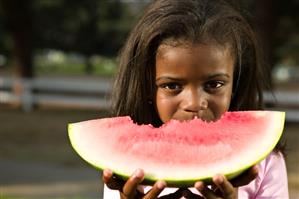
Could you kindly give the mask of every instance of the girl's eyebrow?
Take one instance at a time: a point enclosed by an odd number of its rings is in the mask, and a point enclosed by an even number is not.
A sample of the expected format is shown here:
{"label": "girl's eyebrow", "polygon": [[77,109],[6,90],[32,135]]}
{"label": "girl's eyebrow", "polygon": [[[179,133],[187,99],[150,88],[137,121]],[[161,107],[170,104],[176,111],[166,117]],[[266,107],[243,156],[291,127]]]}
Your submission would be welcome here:
{"label": "girl's eyebrow", "polygon": [[226,73],[217,73],[215,74],[209,74],[205,76],[203,76],[207,79],[211,79],[219,77],[223,77],[230,78],[230,75]]}
{"label": "girl's eyebrow", "polygon": [[[221,77],[230,78],[230,75],[226,73],[218,73],[214,74],[208,74],[203,76],[203,79],[210,79],[217,78]],[[161,76],[157,78],[156,81],[165,80],[179,81],[183,81],[185,79],[183,78],[176,77],[170,76]]]}
{"label": "girl's eyebrow", "polygon": [[168,76],[161,76],[157,78],[156,81],[165,80],[180,81],[184,80],[182,79],[184,78],[180,78]]}

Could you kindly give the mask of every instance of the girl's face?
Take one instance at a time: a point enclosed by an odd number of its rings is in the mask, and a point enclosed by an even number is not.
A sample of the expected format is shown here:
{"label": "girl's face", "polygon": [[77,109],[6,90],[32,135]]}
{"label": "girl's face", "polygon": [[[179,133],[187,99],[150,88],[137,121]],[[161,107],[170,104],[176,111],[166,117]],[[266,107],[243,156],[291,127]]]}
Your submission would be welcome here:
{"label": "girl's face", "polygon": [[157,87],[156,100],[156,107],[159,117],[164,123],[172,119],[183,120],[190,120],[197,117],[207,121],[214,121],[220,118],[222,114],[229,109],[232,94],[233,80],[234,60],[228,47],[213,45],[204,45],[178,46],[162,45],[158,49],[156,60],[156,83]]}

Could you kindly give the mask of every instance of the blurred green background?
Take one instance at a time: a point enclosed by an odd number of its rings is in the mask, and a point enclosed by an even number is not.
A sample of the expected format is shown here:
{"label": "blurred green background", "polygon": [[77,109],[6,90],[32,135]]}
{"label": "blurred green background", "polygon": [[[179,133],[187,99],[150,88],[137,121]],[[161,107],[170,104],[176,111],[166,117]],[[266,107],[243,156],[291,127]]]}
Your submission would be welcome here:
{"label": "blurred green background", "polygon": [[[102,188],[100,172],[92,168],[75,154],[70,145],[67,135],[67,123],[109,116],[109,93],[113,77],[117,69],[117,55],[124,43],[129,32],[150,0],[11,0],[0,0],[0,198],[101,198]],[[269,79],[277,95],[277,99],[268,96],[265,102],[266,106],[270,109],[287,111],[288,118],[283,140],[287,142],[287,163],[291,198],[299,198],[299,149],[298,145],[299,137],[299,2],[295,0],[283,1],[259,0],[229,0],[241,9],[260,35],[261,46],[266,52],[265,56],[269,67]]]}

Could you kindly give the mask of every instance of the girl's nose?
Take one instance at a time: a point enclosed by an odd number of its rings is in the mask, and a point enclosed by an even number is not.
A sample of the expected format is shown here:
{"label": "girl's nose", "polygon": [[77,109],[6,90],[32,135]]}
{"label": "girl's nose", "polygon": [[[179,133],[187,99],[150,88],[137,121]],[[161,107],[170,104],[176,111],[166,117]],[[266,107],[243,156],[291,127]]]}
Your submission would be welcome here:
{"label": "girl's nose", "polygon": [[188,112],[197,112],[201,110],[204,110],[208,108],[208,102],[206,94],[202,91],[199,90],[201,89],[190,89],[186,94],[183,100],[184,102],[183,109]]}

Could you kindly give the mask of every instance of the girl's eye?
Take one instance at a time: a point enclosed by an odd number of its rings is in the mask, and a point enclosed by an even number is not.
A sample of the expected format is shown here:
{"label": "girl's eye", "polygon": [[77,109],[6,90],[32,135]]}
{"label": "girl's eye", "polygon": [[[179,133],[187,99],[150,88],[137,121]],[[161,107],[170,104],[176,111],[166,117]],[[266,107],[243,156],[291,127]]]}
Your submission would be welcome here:
{"label": "girl's eye", "polygon": [[213,90],[211,91],[221,88],[224,84],[224,82],[220,81],[210,81],[206,83],[205,88],[207,90]]}
{"label": "girl's eye", "polygon": [[161,87],[168,90],[173,91],[178,91],[182,89],[182,85],[181,85],[177,83],[164,83],[166,84],[162,84]]}

